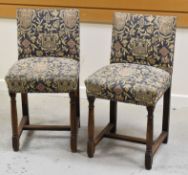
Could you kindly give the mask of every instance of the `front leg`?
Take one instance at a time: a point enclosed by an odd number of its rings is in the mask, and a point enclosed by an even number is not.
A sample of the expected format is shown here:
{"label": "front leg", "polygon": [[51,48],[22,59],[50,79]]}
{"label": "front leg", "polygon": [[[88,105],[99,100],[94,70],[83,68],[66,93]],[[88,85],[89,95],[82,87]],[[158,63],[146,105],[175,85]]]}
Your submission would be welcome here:
{"label": "front leg", "polygon": [[18,125],[17,111],[16,102],[16,93],[10,92],[9,93],[11,100],[11,114],[12,130],[12,142],[13,150],[15,151],[19,151],[19,140]]}
{"label": "front leg", "polygon": [[152,168],[153,158],[152,148],[153,144],[153,117],[154,107],[147,107],[148,114],[147,118],[148,116],[147,123],[147,127],[146,142],[146,146],[145,161],[145,167],[148,171],[149,170]]}
{"label": "front leg", "polygon": [[87,151],[88,157],[92,158],[94,155],[95,150],[94,135],[94,105],[95,97],[91,96],[88,96],[89,108],[89,112],[88,117],[89,115],[88,124],[88,144]]}
{"label": "front leg", "polygon": [[76,102],[76,92],[70,92],[70,116],[71,132],[71,151],[73,152],[77,152],[77,131],[78,127],[77,122],[76,109],[77,111]]}

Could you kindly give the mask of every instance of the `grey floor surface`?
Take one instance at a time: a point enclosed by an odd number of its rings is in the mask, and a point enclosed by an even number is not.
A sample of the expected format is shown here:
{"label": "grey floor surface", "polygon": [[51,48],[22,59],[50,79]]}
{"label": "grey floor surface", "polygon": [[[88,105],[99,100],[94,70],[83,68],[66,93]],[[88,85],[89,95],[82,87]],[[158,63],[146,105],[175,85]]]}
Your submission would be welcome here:
{"label": "grey floor surface", "polygon": [[[188,106],[171,110],[170,136],[168,145],[162,145],[154,158],[153,167],[152,171],[146,171],[144,168],[145,145],[142,145],[126,142],[107,139],[103,139],[96,148],[95,157],[91,159],[88,158],[86,153],[87,133],[87,122],[88,104],[86,99],[81,99],[81,126],[78,137],[78,146],[79,152],[74,154],[70,152],[69,145],[69,132],[54,132],[44,131],[24,132],[21,138],[19,152],[13,152],[11,146],[10,110],[9,99],[7,93],[1,91],[0,96],[0,175],[71,175],[75,174],[80,175],[122,175],[120,174],[129,175],[188,175]],[[34,94],[29,96],[31,121],[33,123],[44,124],[62,124],[69,123],[69,97],[54,95],[36,95]],[[135,136],[145,137],[146,121],[146,111],[144,107],[124,104],[119,103],[118,106],[118,133],[124,133]],[[109,102],[104,100],[96,100],[96,132],[100,131],[108,121],[109,111]],[[162,109],[160,105],[155,109],[155,136],[158,135],[161,129],[161,118]],[[17,99],[19,114],[21,114],[20,101],[20,97],[18,94]]]}

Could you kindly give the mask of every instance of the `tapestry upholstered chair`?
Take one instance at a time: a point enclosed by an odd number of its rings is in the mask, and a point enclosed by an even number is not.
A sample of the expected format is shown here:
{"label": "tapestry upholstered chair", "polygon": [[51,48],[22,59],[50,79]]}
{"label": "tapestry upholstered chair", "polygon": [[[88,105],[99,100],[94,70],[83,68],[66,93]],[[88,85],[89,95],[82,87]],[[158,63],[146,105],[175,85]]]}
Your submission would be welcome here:
{"label": "tapestry upholstered chair", "polygon": [[[77,129],[79,125],[79,59],[80,55],[79,40],[79,11],[76,9],[17,9],[17,16],[18,38],[18,60],[10,69],[5,79],[8,87],[11,99],[12,133],[13,134],[12,139],[14,152],[19,150],[19,139],[23,130],[60,130],[71,131],[71,148],[72,152],[77,152]],[[70,97],[70,126],[58,125],[38,125],[30,124],[29,118],[28,101],[28,93],[69,93]],[[19,125],[18,124],[16,101],[16,93],[21,93],[23,117]]]}
{"label": "tapestry upholstered chair", "polygon": [[[90,76],[88,78],[85,82],[89,104],[88,141],[88,156],[93,157],[95,151],[95,147],[101,140],[104,137],[112,138],[122,140],[126,140],[146,144],[145,163],[146,169],[151,169],[153,157],[159,146],[162,142],[167,143],[168,138],[170,107],[171,84],[172,76],[175,39],[175,17],[130,14],[117,12],[114,16],[113,25],[111,60],[110,59],[111,64],[100,69]],[[136,104],[146,106],[148,112],[147,129],[146,139],[137,138],[133,137],[120,135],[116,133],[117,101],[122,102]],[[95,98],[110,99],[110,122],[99,135],[95,137],[94,132],[94,102]],[[161,134],[155,142],[153,139],[153,114],[155,106],[157,102],[164,93],[163,123]]]}

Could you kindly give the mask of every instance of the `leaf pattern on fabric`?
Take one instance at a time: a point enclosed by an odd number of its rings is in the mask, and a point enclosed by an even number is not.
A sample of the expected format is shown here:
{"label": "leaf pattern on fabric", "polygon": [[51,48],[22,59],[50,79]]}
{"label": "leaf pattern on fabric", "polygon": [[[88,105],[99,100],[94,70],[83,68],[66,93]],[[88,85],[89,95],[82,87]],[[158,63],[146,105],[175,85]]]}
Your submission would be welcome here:
{"label": "leaf pattern on fabric", "polygon": [[79,66],[80,49],[79,28],[80,28],[79,21],[79,10],[75,9],[18,9],[17,12],[18,40],[18,61],[11,67],[5,79],[6,80],[9,91],[16,92],[67,92],[76,91],[78,86]]}
{"label": "leaf pattern on fabric", "polygon": [[96,97],[100,98],[111,99],[119,101],[143,105],[154,105],[163,94],[170,85],[171,81],[171,77],[169,73],[161,69],[156,68],[151,66],[135,64],[127,63],[115,63],[104,67],[100,69],[89,77],[85,82],[87,90],[87,95]]}
{"label": "leaf pattern on fabric", "polygon": [[5,77],[8,87],[9,91],[16,92],[67,92],[76,91],[77,89],[78,80],[79,72],[79,62],[75,60],[67,58],[44,57],[32,57],[28,59],[24,59],[20,60],[13,65],[10,69],[7,76]]}
{"label": "leaf pattern on fabric", "polygon": [[19,9],[17,12],[18,39],[18,51],[19,59],[22,59],[30,57],[61,57],[72,58],[79,61],[79,50],[80,52],[79,43],[79,11],[75,9],[59,9],[61,10],[53,9]]}
{"label": "leaf pattern on fabric", "polygon": [[114,14],[113,27],[112,48],[111,59],[111,63],[133,63],[149,65],[168,71],[170,73],[172,73],[173,62],[175,41],[175,29],[176,29],[175,25],[176,17],[166,16],[158,16],[146,15],[123,13],[118,12]]}
{"label": "leaf pattern on fabric", "polygon": [[92,96],[104,99],[107,99],[136,104],[147,106],[154,106],[167,89],[171,84],[171,79],[173,68],[173,63],[175,40],[175,28],[176,17],[158,16],[124,13],[118,12],[114,14],[113,26],[111,59],[110,60],[111,64],[100,69],[90,76],[85,82],[88,96]]}

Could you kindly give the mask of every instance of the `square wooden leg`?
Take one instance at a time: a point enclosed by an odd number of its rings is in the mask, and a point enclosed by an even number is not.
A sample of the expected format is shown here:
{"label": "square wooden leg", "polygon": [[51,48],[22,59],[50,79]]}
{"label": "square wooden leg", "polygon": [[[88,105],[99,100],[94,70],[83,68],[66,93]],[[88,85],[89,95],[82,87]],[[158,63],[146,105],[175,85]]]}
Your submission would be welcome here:
{"label": "square wooden leg", "polygon": [[148,171],[149,170],[152,168],[153,158],[152,145],[153,147],[153,117],[154,107],[147,107],[148,114],[147,125],[146,143],[146,147],[145,160],[145,167]]}
{"label": "square wooden leg", "polygon": [[89,106],[89,112],[88,117],[89,115],[88,122],[88,141],[87,152],[89,158],[90,156],[90,158],[94,156],[95,149],[94,134],[94,105],[95,97],[91,96],[88,96]]}
{"label": "square wooden leg", "polygon": [[165,140],[164,139],[163,143],[167,143],[168,142],[169,128],[170,112],[170,103],[171,91],[171,87],[169,87],[165,93],[164,95],[163,102],[163,118],[162,131],[163,131],[167,132],[167,136]]}
{"label": "square wooden leg", "polygon": [[29,115],[28,99],[28,94],[26,93],[21,93],[22,105],[22,114],[24,118],[25,116],[26,120],[25,124],[29,125],[30,124]]}
{"label": "square wooden leg", "polygon": [[76,92],[70,92],[70,115],[71,131],[71,140],[70,138],[71,150],[73,152],[77,152],[77,131],[78,125],[77,121],[76,108],[77,110],[76,105]]}
{"label": "square wooden leg", "polygon": [[17,113],[16,100],[16,93],[10,92],[9,93],[11,100],[11,115],[12,131],[12,142],[13,150],[15,151],[19,151],[19,138],[18,123]]}
{"label": "square wooden leg", "polygon": [[76,99],[76,113],[77,117],[78,127],[80,127],[80,93],[79,86],[79,82],[78,80],[78,85]]}
{"label": "square wooden leg", "polygon": [[117,125],[116,127],[117,123],[117,102],[116,101],[112,101],[111,99],[110,104],[110,123],[113,124],[113,127],[110,132],[112,133],[116,133],[116,131]]}

